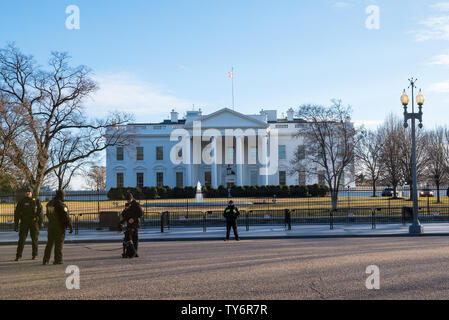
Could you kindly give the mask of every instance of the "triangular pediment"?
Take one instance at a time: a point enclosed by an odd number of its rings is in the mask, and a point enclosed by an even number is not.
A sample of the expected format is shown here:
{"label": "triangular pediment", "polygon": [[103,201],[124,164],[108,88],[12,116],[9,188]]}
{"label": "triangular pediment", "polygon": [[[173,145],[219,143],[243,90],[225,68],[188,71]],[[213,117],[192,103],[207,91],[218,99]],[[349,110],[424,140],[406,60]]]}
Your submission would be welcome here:
{"label": "triangular pediment", "polygon": [[[220,110],[209,115],[205,116],[201,118],[201,128],[215,128],[219,129],[226,128],[262,128],[264,129],[268,127],[268,124],[260,120],[255,117],[249,116],[226,108]],[[193,122],[186,124],[186,128],[193,128]]]}

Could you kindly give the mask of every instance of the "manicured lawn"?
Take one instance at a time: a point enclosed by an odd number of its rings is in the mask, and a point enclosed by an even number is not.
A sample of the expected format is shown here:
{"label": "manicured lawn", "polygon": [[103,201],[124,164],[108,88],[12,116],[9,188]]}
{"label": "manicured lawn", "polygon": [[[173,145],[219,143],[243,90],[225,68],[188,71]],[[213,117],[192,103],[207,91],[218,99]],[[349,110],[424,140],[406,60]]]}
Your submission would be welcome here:
{"label": "manicured lawn", "polygon": [[[280,212],[287,208],[300,210],[309,209],[313,214],[313,210],[329,210],[331,207],[331,201],[329,197],[323,198],[278,198],[274,200],[271,198],[236,198],[232,199],[238,204],[239,209],[243,211],[260,210],[279,210]],[[221,212],[225,209],[225,205],[217,205],[217,203],[226,203],[229,199],[223,198],[221,199],[204,199],[204,202],[211,202],[211,206],[197,206],[194,199],[173,199],[141,200],[140,202],[143,206],[147,217],[159,217],[161,212],[168,211],[177,215],[184,214],[191,216],[200,216],[208,211]],[[71,214],[84,214],[80,219],[92,220],[99,211],[108,211],[119,212],[123,210],[125,205],[125,201],[66,201]],[[339,208],[351,209],[360,208],[400,208],[404,206],[412,207],[412,202],[405,199],[392,200],[388,198],[356,197],[343,197],[339,199]],[[437,209],[449,207],[449,201],[447,197],[441,197],[441,203],[437,204],[436,198],[429,198],[430,212]],[[0,215],[6,215],[11,216],[14,212],[14,205],[2,203],[0,206]],[[419,205],[423,211],[427,211],[427,198],[419,198]],[[167,203],[186,204],[182,206],[144,206],[147,204],[165,204]],[[44,209],[48,202],[43,202]],[[247,203],[239,205],[239,203]]]}

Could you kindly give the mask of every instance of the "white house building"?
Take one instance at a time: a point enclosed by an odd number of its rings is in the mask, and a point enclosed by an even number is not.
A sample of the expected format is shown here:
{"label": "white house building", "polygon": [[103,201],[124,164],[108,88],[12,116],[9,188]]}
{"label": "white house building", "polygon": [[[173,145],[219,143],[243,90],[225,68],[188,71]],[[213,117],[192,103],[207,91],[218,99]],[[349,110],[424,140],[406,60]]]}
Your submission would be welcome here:
{"label": "white house building", "polygon": [[[225,108],[208,115],[203,115],[201,111],[188,111],[183,119],[178,118],[178,113],[173,110],[170,119],[160,123],[138,124],[127,125],[124,129],[133,142],[126,146],[116,146],[107,148],[106,165],[107,190],[117,187],[137,187],[166,186],[175,187],[196,186],[198,182],[215,187],[222,185],[302,185],[318,183],[325,184],[324,173],[320,169],[308,168],[307,172],[291,172],[292,167],[290,162],[299,146],[303,145],[303,138],[297,137],[298,129],[309,124],[303,120],[295,118],[293,110],[288,110],[286,118],[279,119],[276,110],[263,110],[257,115],[247,115]],[[354,186],[354,172],[347,172],[342,184]],[[304,154],[305,165],[307,165],[306,155]]]}

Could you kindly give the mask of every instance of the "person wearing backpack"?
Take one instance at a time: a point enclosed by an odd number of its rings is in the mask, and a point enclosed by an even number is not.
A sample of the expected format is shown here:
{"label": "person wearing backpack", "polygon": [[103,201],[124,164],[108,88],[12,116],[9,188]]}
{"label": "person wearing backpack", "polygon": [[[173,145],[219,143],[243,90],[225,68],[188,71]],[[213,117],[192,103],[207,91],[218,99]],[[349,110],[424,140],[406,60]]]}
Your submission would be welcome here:
{"label": "person wearing backpack", "polygon": [[131,193],[127,193],[126,198],[127,202],[126,207],[122,214],[120,225],[125,225],[126,230],[124,239],[123,244],[123,252],[122,257],[126,258],[126,253],[127,249],[126,246],[131,240],[134,247],[135,251],[134,257],[139,257],[137,253],[138,247],[138,230],[140,227],[140,220],[143,216],[143,212],[142,208],[138,202],[136,201]]}
{"label": "person wearing backpack", "polygon": [[71,233],[73,233],[73,226],[69,214],[68,207],[64,202],[65,194],[63,190],[58,190],[54,198],[46,206],[47,210],[46,214],[48,219],[48,238],[43,260],[43,265],[48,264],[50,259],[52,249],[54,245],[54,265],[63,264],[63,256],[62,251],[66,233],[66,229],[69,228]]}

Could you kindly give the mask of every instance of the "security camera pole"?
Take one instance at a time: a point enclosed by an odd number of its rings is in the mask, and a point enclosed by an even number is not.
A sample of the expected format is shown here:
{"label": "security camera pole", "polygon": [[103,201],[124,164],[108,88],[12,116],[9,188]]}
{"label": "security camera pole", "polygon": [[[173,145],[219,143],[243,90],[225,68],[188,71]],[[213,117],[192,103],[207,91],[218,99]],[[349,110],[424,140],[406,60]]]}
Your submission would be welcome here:
{"label": "security camera pole", "polygon": [[410,100],[406,93],[405,88],[401,98],[401,102],[404,107],[404,127],[407,128],[408,126],[408,120],[411,119],[412,127],[412,180],[413,188],[412,192],[413,202],[413,224],[409,228],[409,234],[421,234],[424,232],[424,228],[421,225],[418,219],[418,215],[419,211],[418,206],[417,178],[416,167],[416,148],[415,125],[415,120],[419,120],[419,128],[422,129],[422,114],[423,116],[422,107],[425,100],[421,90],[416,98],[416,101],[419,107],[419,112],[417,113],[414,112],[414,89],[416,88],[415,84],[417,79],[410,78],[410,86],[412,90],[412,113],[407,113],[407,105],[409,104]]}

